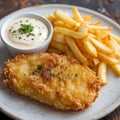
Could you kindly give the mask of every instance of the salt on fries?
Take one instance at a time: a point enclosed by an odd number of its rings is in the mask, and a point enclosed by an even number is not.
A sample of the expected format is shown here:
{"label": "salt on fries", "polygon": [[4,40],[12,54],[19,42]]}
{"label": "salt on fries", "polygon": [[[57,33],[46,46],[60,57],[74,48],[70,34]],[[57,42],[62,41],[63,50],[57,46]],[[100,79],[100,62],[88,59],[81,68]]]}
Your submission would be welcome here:
{"label": "salt on fries", "polygon": [[110,66],[117,75],[120,76],[120,37],[112,33],[111,34],[112,27],[106,26],[101,26],[102,22],[99,20],[95,22],[90,21],[93,20],[94,16],[90,15],[82,16],[79,12],[77,8],[78,7],[73,7],[72,10],[73,15],[71,15],[67,13],[64,12],[66,11],[57,10],[52,14],[45,15],[47,19],[48,18],[52,24],[54,29],[54,32],[52,40],[48,49],[48,52],[52,52],[56,53],[61,54],[63,53],[68,55],[73,56],[78,59],[81,63],[87,65],[96,72],[96,73],[101,81],[101,85],[105,85],[107,82],[107,74],[106,76],[107,70],[107,66]]}

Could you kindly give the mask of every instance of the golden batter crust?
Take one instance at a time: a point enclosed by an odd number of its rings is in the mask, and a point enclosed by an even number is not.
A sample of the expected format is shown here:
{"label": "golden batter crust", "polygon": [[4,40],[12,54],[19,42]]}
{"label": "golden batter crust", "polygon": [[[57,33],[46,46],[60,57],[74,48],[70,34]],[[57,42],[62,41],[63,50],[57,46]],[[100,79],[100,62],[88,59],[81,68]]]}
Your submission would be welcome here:
{"label": "golden batter crust", "polygon": [[53,54],[45,53],[41,53],[43,54],[38,54],[24,55],[24,54],[16,56],[15,58],[6,62],[5,63],[6,67],[4,70],[4,76],[6,79],[3,84],[13,89],[18,93],[27,96],[40,102],[43,103],[47,104],[57,109],[66,110],[81,110],[90,107],[92,103],[98,97],[98,93],[100,89],[100,83],[94,72],[91,70],[86,66],[81,65],[76,59],[68,56]]}

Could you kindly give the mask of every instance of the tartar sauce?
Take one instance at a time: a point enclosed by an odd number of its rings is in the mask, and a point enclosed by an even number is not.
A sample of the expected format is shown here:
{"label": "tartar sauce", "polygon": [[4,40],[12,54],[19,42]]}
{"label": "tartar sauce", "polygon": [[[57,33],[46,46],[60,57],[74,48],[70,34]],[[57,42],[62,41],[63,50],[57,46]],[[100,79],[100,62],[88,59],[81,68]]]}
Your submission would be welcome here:
{"label": "tartar sauce", "polygon": [[19,18],[11,22],[7,28],[6,33],[7,41],[11,44],[16,47],[31,48],[43,43],[47,38],[48,34],[48,29],[46,25],[41,21],[38,19],[30,17],[22,17],[20,18]]}

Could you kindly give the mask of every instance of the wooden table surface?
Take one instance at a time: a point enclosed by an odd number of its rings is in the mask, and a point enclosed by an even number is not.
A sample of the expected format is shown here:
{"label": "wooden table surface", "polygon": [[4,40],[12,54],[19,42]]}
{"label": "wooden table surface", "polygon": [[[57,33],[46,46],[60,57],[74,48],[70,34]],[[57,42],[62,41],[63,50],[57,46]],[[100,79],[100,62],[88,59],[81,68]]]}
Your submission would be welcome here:
{"label": "wooden table surface", "polygon": [[[35,5],[38,5],[52,3],[59,3],[70,4],[79,6],[92,9],[101,13],[107,16],[115,21],[120,24],[120,0],[0,0],[0,19],[5,16],[14,11],[19,9]],[[120,120],[120,107],[117,108],[117,109],[105,117],[99,120]],[[0,120],[12,120],[14,119],[10,118],[1,112],[0,113]]]}

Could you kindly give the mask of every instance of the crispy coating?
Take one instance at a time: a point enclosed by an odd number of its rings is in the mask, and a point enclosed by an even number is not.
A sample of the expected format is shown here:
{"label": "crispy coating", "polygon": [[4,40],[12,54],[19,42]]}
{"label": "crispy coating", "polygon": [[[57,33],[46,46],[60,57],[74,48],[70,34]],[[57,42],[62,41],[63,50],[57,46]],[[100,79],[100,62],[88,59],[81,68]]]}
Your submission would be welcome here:
{"label": "crispy coating", "polygon": [[43,103],[47,104],[57,109],[66,110],[81,110],[87,108],[89,108],[98,96],[98,93],[100,89],[100,83],[94,72],[87,67],[82,65],[74,58],[67,56],[45,53],[41,53],[43,54],[38,54],[24,55],[24,54],[16,56],[15,58],[6,62],[5,63],[6,67],[4,70],[4,77],[6,78],[4,81],[4,85],[5,85],[13,89],[18,93],[27,96],[40,102]]}

